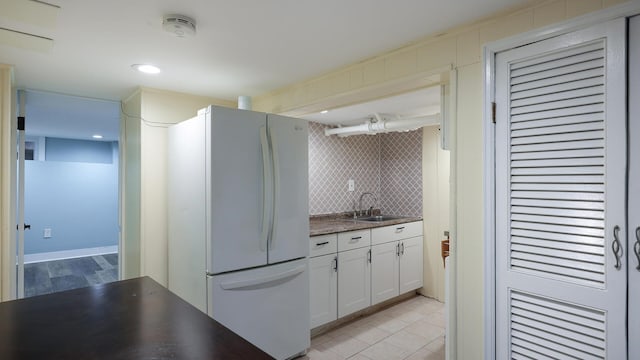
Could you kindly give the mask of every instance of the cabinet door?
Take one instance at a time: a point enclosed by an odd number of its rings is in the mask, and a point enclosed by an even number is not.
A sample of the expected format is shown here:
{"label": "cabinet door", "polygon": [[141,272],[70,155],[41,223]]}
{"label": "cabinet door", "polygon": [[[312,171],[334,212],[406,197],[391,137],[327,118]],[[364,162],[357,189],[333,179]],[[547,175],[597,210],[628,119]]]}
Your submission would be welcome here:
{"label": "cabinet door", "polygon": [[399,292],[400,294],[423,287],[423,237],[421,236],[400,241],[399,274],[400,281],[399,288]]}
{"label": "cabinet door", "polygon": [[371,265],[371,299],[373,305],[399,295],[399,242],[398,241],[372,246]]}
{"label": "cabinet door", "polygon": [[496,86],[495,164],[496,288],[496,358],[593,358],[626,359],[627,260],[625,203],[626,199],[626,62],[625,19],[620,19],[498,53],[495,58]]}
{"label": "cabinet door", "polygon": [[370,247],[366,247],[342,252],[338,253],[338,316],[341,317],[365,308],[371,305],[371,268],[369,259],[370,253]]}
{"label": "cabinet door", "polygon": [[310,275],[310,297],[311,329],[337,319],[337,286],[338,282],[337,269],[337,254],[333,254],[325,255],[309,259]]}

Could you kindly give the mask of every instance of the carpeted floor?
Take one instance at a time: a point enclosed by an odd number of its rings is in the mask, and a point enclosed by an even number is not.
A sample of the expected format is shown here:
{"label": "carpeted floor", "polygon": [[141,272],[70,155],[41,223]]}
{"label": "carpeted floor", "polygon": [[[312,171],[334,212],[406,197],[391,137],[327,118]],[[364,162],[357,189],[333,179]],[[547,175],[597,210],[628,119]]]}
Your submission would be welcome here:
{"label": "carpeted floor", "polygon": [[105,254],[94,256],[50,261],[26,264],[24,268],[25,286],[25,297],[45,294],[72,289],[116,281],[118,278],[118,254]]}

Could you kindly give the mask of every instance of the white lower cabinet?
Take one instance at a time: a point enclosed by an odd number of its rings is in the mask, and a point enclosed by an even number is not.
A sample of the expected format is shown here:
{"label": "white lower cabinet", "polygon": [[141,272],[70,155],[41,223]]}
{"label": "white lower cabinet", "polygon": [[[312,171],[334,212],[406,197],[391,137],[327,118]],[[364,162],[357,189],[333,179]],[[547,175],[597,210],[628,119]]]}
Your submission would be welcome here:
{"label": "white lower cabinet", "polygon": [[409,291],[417,289],[423,286],[423,236],[381,244],[372,246],[372,305],[382,302]]}
{"label": "white lower cabinet", "polygon": [[314,328],[418,288],[423,286],[423,248],[422,221],[411,223],[311,237],[310,242],[310,291],[311,327]]}
{"label": "white lower cabinet", "polygon": [[370,247],[355,249],[338,253],[338,318],[363,309],[371,305],[371,278]]}
{"label": "white lower cabinet", "polygon": [[423,236],[419,236],[400,241],[399,272],[399,292],[400,294],[423,287]]}
{"label": "white lower cabinet", "polygon": [[310,297],[311,327],[313,328],[337,319],[337,310],[338,306],[337,289],[338,280],[337,267],[337,254],[332,254],[315,257],[309,259],[310,289]]}
{"label": "white lower cabinet", "polygon": [[399,243],[398,241],[372,246],[372,304],[376,304],[399,295]]}

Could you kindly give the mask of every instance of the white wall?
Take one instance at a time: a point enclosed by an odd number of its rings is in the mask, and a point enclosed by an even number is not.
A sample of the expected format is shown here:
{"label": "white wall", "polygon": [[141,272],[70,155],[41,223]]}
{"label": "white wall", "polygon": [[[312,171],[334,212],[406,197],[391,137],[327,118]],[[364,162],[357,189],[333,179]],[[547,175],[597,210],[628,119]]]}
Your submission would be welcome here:
{"label": "white wall", "polygon": [[[147,275],[163,285],[167,285],[168,271],[167,200],[167,127],[171,125],[195,116],[198,110],[212,104],[231,107],[236,107],[236,103],[218,99],[141,87],[125,104],[125,110],[131,107],[138,109],[139,116],[131,118],[133,124],[127,124],[131,130],[126,139],[132,146],[131,151],[125,149],[127,161],[134,165],[139,162],[140,167],[139,180],[135,174],[126,182],[133,182],[133,189],[139,187],[139,198],[130,192],[127,192],[135,198],[126,200],[126,219],[130,219],[125,243],[130,245],[124,257],[135,258],[138,254],[139,264],[139,275]],[[139,230],[135,224],[135,213],[139,216]],[[128,275],[133,275],[133,270],[125,272]],[[139,238],[139,245],[136,250],[136,242]],[[136,145],[140,147],[136,154]]]}
{"label": "white wall", "polygon": [[13,145],[16,139],[13,130],[15,122],[15,110],[13,104],[14,99],[13,82],[13,67],[0,64],[0,293],[0,297],[3,301],[11,299],[13,294],[10,282],[11,277],[15,272],[15,268],[12,254],[15,254],[15,248],[12,241],[15,233],[15,218],[11,209],[15,199],[15,149]]}
{"label": "white wall", "polygon": [[449,181],[450,167],[449,151],[440,149],[440,135],[439,126],[429,126],[423,128],[422,162],[423,178],[423,206],[424,242],[424,286],[421,292],[427,296],[443,301],[445,297],[444,288],[444,267],[441,255],[441,241],[445,239],[444,232],[450,230],[449,223],[449,200],[450,186]]}

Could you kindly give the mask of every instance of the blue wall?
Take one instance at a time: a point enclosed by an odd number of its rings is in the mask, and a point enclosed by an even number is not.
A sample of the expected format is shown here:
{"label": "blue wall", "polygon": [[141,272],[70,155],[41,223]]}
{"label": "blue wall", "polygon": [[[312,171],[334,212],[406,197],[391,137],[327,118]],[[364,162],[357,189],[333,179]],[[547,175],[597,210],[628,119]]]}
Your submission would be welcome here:
{"label": "blue wall", "polygon": [[92,141],[55,138],[46,138],[45,147],[46,161],[86,162],[93,163],[103,163],[110,164],[113,162],[112,149],[112,142]]}
{"label": "blue wall", "polygon": [[[66,146],[49,147],[50,142],[47,138],[47,161],[25,161],[25,221],[32,229],[25,231],[25,254],[118,245],[118,175],[117,152],[113,147],[118,143],[86,141],[59,141],[57,146],[65,142]],[[107,157],[85,158],[96,162],[78,162],[79,157],[74,155],[92,146],[86,143],[95,143],[94,151],[89,151],[93,156],[97,153],[103,153],[106,143],[112,163],[99,163]],[[44,231],[47,227],[52,229],[52,238],[43,238]],[[49,161],[50,152],[52,157],[58,161]],[[71,161],[59,161],[66,158]]]}

